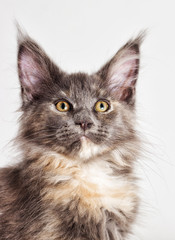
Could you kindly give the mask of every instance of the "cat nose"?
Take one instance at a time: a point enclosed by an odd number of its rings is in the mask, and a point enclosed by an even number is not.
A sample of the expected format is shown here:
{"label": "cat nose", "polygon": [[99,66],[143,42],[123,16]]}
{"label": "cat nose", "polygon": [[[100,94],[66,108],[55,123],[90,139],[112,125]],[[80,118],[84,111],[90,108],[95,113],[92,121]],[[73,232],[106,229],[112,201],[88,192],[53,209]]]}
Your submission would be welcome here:
{"label": "cat nose", "polygon": [[78,125],[85,131],[90,128],[91,128],[92,124],[92,122],[84,121],[80,122],[77,122],[74,124]]}

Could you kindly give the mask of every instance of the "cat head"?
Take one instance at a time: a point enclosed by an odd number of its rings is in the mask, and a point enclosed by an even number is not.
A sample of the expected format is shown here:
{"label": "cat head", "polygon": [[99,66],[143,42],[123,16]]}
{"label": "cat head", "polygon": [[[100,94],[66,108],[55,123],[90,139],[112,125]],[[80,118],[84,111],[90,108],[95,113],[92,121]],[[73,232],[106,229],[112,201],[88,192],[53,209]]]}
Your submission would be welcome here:
{"label": "cat head", "polygon": [[21,140],[26,144],[32,144],[41,148],[45,151],[52,151],[69,157],[73,157],[83,159],[88,159],[94,156],[103,154],[114,149],[118,146],[132,140],[136,137],[134,125],[135,92],[139,69],[139,61],[140,53],[139,49],[142,39],[142,35],[128,42],[98,71],[90,75],[83,73],[77,73],[69,74],[63,71],[50,59],[39,45],[27,35],[21,35],[18,41],[18,70],[21,87],[22,105],[22,113],[20,135]]}

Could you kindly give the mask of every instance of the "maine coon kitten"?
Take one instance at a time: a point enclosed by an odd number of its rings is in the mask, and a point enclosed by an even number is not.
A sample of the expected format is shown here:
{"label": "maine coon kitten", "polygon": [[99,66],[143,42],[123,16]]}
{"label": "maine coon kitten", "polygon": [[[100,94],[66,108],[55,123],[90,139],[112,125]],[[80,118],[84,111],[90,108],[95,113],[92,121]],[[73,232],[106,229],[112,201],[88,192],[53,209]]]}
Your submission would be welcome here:
{"label": "maine coon kitten", "polygon": [[22,155],[21,161],[16,166],[0,169],[0,240],[115,240],[123,240],[131,230],[131,226],[135,218],[138,207],[137,187],[135,183],[135,177],[133,173],[134,165],[140,151],[140,140],[135,129],[135,90],[139,67],[139,47],[142,39],[141,35],[125,44],[110,61],[105,64],[99,71],[91,75],[81,73],[67,74],[54,64],[36,42],[26,35],[21,35],[18,41],[18,69],[21,88],[22,104],[21,108],[22,112],[19,133],[17,140],[20,144]]}

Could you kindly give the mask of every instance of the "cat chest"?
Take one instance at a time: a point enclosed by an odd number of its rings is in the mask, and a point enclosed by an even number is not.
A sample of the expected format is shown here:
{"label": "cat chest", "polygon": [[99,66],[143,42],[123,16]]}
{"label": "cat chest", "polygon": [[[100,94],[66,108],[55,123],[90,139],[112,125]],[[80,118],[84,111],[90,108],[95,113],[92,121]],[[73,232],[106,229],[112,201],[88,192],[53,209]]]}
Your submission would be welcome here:
{"label": "cat chest", "polygon": [[95,165],[91,166],[86,166],[86,168],[81,168],[74,167],[58,169],[59,174],[50,176],[49,182],[53,184],[49,184],[44,191],[44,199],[55,205],[60,205],[64,207],[69,206],[70,209],[76,209],[78,215],[83,216],[88,213],[90,215],[94,217],[98,220],[102,217],[102,209],[113,213],[118,214],[122,212],[126,215],[130,215],[134,212],[136,200],[137,196],[136,197],[134,186],[123,178],[119,176],[114,176],[111,169],[106,166],[100,166]]}

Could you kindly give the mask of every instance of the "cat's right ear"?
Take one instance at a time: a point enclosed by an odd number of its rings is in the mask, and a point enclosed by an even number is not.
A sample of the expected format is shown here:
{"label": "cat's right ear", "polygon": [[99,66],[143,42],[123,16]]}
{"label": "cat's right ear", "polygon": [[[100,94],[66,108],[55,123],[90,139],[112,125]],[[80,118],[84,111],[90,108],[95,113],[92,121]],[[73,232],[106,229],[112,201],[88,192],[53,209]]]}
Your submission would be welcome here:
{"label": "cat's right ear", "polygon": [[135,94],[136,84],[138,76],[139,71],[140,53],[140,44],[142,43],[145,33],[146,32],[141,32],[139,36],[136,38],[129,41],[117,52],[115,56],[102,67],[97,73],[97,74],[103,81],[103,83],[111,96],[115,99],[128,104],[133,105],[135,101]]}
{"label": "cat's right ear", "polygon": [[18,72],[21,85],[21,91],[23,102],[30,102],[35,100],[41,97],[44,93],[50,89],[54,80],[54,76],[57,76],[62,73],[59,70],[53,63],[38,44],[26,34],[24,34],[19,28],[18,30]]}

